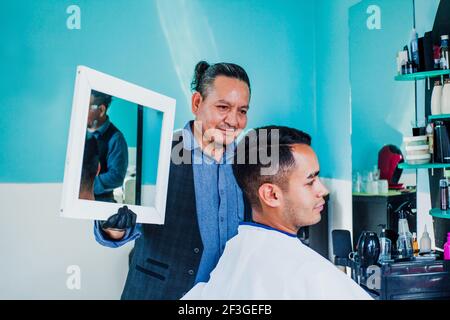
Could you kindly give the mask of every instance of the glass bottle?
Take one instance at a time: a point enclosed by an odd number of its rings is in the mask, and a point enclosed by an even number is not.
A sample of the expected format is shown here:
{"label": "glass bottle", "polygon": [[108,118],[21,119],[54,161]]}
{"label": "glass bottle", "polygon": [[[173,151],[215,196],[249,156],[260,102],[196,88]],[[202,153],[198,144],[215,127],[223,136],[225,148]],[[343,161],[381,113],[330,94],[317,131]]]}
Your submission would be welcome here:
{"label": "glass bottle", "polygon": [[449,36],[447,35],[442,35],[441,37],[440,56],[441,60],[440,61],[440,68],[443,69],[449,69],[449,55],[448,42]]}

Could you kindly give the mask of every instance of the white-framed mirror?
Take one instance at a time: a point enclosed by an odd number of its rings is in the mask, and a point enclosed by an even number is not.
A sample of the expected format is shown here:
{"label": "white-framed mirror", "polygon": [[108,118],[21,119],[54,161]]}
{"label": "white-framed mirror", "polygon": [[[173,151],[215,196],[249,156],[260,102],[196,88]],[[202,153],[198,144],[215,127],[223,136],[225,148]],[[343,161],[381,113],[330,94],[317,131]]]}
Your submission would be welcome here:
{"label": "white-framed mirror", "polygon": [[60,213],[62,217],[105,220],[125,205],[137,214],[137,223],[164,224],[172,138],[176,101],[169,97],[84,66],[78,66],[77,69],[66,157],[63,188]]}

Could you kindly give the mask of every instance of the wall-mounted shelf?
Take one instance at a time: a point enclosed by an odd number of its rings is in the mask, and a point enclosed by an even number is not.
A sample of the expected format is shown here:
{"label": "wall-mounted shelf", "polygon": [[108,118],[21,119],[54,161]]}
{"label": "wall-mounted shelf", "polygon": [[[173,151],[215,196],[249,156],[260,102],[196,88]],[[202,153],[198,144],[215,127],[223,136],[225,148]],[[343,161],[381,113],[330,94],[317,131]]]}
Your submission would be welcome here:
{"label": "wall-mounted shelf", "polygon": [[432,115],[428,116],[428,120],[429,122],[439,120],[450,120],[450,114],[441,114],[437,115]]}
{"label": "wall-mounted shelf", "polygon": [[398,164],[398,168],[403,169],[433,169],[450,168],[450,163],[431,163],[414,165],[408,164],[405,162]]}
{"label": "wall-mounted shelf", "polygon": [[434,208],[429,211],[430,215],[434,217],[441,218],[450,219],[450,210],[444,211],[437,208]]}
{"label": "wall-mounted shelf", "polygon": [[449,75],[450,74],[450,70],[434,70],[432,71],[420,72],[409,74],[401,75],[397,75],[395,78],[396,81],[407,81],[422,80],[427,78],[431,78],[439,76]]}

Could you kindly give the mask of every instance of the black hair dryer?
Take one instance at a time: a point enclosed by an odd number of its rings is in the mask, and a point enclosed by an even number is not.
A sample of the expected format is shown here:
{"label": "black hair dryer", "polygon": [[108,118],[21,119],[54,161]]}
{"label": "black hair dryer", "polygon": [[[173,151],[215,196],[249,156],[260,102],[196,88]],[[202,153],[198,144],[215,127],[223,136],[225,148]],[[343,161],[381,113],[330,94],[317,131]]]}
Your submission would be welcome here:
{"label": "black hair dryer", "polygon": [[378,236],[376,232],[368,231],[363,231],[360,236],[357,245],[356,249],[359,257],[360,262],[360,266],[364,269],[371,265],[375,265],[378,260],[380,252],[380,244]]}

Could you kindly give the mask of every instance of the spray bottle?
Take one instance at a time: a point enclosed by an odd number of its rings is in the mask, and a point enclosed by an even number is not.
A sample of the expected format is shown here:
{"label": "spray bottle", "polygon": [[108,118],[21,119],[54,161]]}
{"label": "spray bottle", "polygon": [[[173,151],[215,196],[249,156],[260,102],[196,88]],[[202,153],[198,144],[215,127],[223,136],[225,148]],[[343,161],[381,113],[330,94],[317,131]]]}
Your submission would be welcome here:
{"label": "spray bottle", "polygon": [[386,235],[386,226],[387,225],[383,224],[378,225],[382,227],[382,230],[379,238],[380,244],[380,248],[379,263],[381,264],[386,263],[388,259],[389,261],[391,258],[391,241]]}
{"label": "spray bottle", "polygon": [[401,205],[397,211],[399,215],[398,228],[398,232],[399,236],[397,240],[397,249],[399,258],[404,258],[413,257],[413,240],[411,232],[409,231],[409,227],[406,216],[409,209],[403,209],[404,205],[409,203],[407,201]]}

